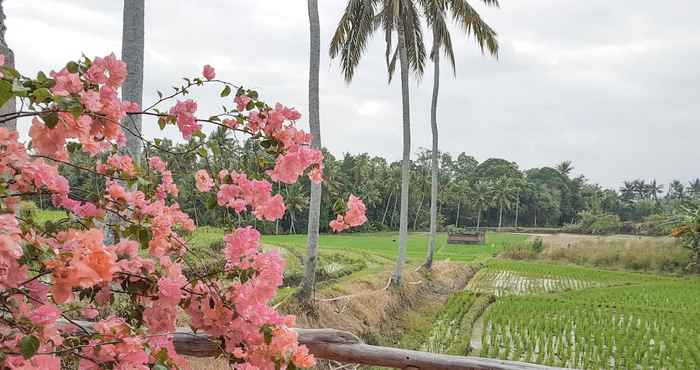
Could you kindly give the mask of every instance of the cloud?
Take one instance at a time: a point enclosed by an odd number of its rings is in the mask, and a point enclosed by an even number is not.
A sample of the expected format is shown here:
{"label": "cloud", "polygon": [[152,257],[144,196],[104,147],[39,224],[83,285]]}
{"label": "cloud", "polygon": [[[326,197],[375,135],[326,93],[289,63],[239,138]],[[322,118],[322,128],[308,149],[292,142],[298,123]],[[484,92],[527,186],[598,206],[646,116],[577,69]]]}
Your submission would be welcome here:
{"label": "cloud", "polygon": [[[664,184],[675,178],[686,180],[700,175],[697,170],[700,105],[700,76],[695,65],[700,56],[700,25],[695,19],[700,9],[700,2],[677,0],[660,7],[658,1],[638,0],[632,8],[627,2],[563,0],[530,0],[526,2],[501,2],[501,9],[484,7],[479,0],[473,4],[498,33],[501,47],[498,60],[482,55],[472,38],[465,37],[453,26],[453,39],[457,60],[457,76],[446,65],[442,70],[438,118],[441,148],[454,154],[464,151],[480,160],[499,156],[518,161],[522,168],[549,165],[571,159],[577,171],[606,186],[617,187],[624,179],[655,178]],[[203,3],[180,0],[148,0],[146,14],[145,102],[156,98],[155,90],[167,91],[181,77],[199,74],[204,63],[215,65],[219,77],[259,90],[266,101],[284,103],[307,112],[308,34],[306,2],[283,0],[248,1],[238,0],[211,0]],[[379,34],[370,41],[352,84],[344,82],[337,62],[328,59],[327,45],[347,2],[343,0],[326,0],[319,2],[322,34],[321,77],[321,115],[323,142],[334,154],[367,152],[397,161],[401,154],[401,125],[400,80],[387,84],[383,39]],[[8,42],[16,55],[18,67],[24,71],[56,69],[83,52],[89,56],[121,51],[121,2],[80,0],[6,1]],[[430,147],[430,104],[433,67],[429,64],[422,80],[411,80],[412,148]],[[200,112],[212,112],[220,107],[217,90],[200,93]],[[146,121],[146,135],[160,134],[156,124]],[[168,135],[177,139],[178,134],[169,130]],[[426,40],[429,48],[430,38],[426,29]]]}

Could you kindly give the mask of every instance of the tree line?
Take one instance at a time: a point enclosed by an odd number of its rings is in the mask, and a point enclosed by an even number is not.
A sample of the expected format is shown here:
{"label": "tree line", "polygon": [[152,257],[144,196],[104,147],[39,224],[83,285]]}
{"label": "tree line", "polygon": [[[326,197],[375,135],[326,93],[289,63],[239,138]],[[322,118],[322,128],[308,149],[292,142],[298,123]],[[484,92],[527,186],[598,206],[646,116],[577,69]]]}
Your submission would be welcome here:
{"label": "tree line", "polygon": [[[444,230],[449,226],[468,228],[479,227],[559,227],[584,221],[589,214],[614,216],[622,222],[642,222],[650,218],[668,219],[678,206],[693,199],[700,199],[700,179],[684,182],[676,180],[664,186],[655,181],[635,180],[625,181],[619,189],[605,188],[588,180],[584,175],[572,176],[573,165],[567,160],[556,165],[523,170],[516,162],[498,158],[490,158],[482,162],[465,153],[454,155],[441,151],[439,164],[441,173],[437,206],[437,230]],[[198,225],[225,226],[252,221],[263,233],[307,233],[310,183],[306,180],[294,185],[276,184],[273,191],[285,197],[288,208],[285,218],[276,223],[263,223],[214,207],[216,200],[204,197],[195,190],[194,178],[186,175],[204,168],[215,172],[221,169],[239,168],[253,176],[265,159],[254,156],[254,148],[223,130],[216,130],[208,135],[211,143],[208,148],[196,148],[194,143],[175,143],[165,140],[159,143],[161,148],[176,154],[160,153],[173,171],[175,180],[181,191],[179,196],[184,209]],[[399,209],[401,178],[401,162],[367,154],[344,154],[337,157],[324,148],[324,184],[320,213],[320,232],[330,232],[328,224],[335,216],[336,199],[345,199],[350,193],[362,198],[366,204],[368,223],[357,231],[395,231],[399,229]],[[431,150],[421,149],[410,162],[412,177],[409,198],[408,231],[428,231],[430,227]],[[98,194],[103,185],[99,176],[92,179],[73,167],[64,167],[62,171],[74,187],[86,194]],[[75,152],[73,160],[88,167],[90,159]],[[203,149],[208,152],[207,158],[200,155]]]}

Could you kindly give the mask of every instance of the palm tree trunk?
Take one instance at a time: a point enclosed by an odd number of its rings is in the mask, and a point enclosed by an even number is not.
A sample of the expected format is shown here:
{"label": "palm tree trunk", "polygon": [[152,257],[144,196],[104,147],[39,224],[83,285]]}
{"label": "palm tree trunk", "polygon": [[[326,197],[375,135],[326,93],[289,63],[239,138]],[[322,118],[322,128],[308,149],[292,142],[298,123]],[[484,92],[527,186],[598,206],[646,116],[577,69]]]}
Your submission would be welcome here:
{"label": "palm tree trunk", "polygon": [[458,227],[459,227],[460,209],[461,203],[461,199],[458,200],[457,214],[456,218],[456,222],[455,226]]}
{"label": "palm tree trunk", "polygon": [[518,225],[519,205],[519,195],[518,193],[515,207],[515,218],[514,225],[517,229]]}
{"label": "palm tree trunk", "polygon": [[[8,46],[5,39],[5,34],[6,30],[4,9],[3,4],[3,0],[0,0],[0,54],[4,55],[5,59],[5,66],[14,68],[14,53]],[[0,115],[6,114],[16,113],[16,101],[14,97],[11,97],[0,109]],[[16,119],[12,119],[5,122],[0,123],[0,127],[5,128],[11,131],[16,131]]]}
{"label": "palm tree trunk", "polygon": [[502,214],[503,206],[502,203],[499,207],[499,216],[498,227],[499,231],[501,229],[502,221]]}
{"label": "palm tree trunk", "polygon": [[[124,0],[123,13],[122,59],[127,65],[127,76],[122,88],[122,100],[136,102],[140,107],[142,103],[143,83],[144,34],[145,0]],[[135,164],[140,164],[141,148],[141,115],[129,115],[123,120],[122,124],[127,138],[126,151],[132,158]],[[117,242],[113,229],[105,226],[105,245]],[[119,225],[120,221],[116,215],[109,213],[107,217],[109,225]]]}
{"label": "palm tree trunk", "polygon": [[[122,88],[122,96],[123,100],[131,101],[137,103],[140,107],[142,103],[143,87],[144,51],[144,36],[145,0],[124,0],[122,46],[122,58],[127,64],[127,77]],[[133,158],[135,163],[139,163],[141,151],[141,141],[139,137],[142,129],[141,115],[129,115],[122,124],[126,127],[127,149],[129,155]]]}
{"label": "palm tree trunk", "polygon": [[[310,131],[313,136],[312,147],[321,150],[319,80],[320,50],[320,24],[318,10],[318,0],[307,0],[310,29],[309,106],[309,113]],[[312,182],[309,210],[307,254],[305,264],[305,271],[299,295],[303,302],[308,305],[313,304],[311,299],[315,284],[315,274],[318,251],[320,212],[322,193],[322,186]]]}
{"label": "palm tree trunk", "polygon": [[388,211],[390,202],[393,195],[393,189],[392,189],[387,200],[381,223],[381,225],[384,225]]}
{"label": "palm tree trunk", "polygon": [[537,227],[537,208],[535,208],[534,211],[534,227]]}
{"label": "palm tree trunk", "polygon": [[480,218],[482,211],[481,207],[479,207],[477,215],[477,226],[476,224],[477,231],[479,230],[480,226]]}
{"label": "palm tree trunk", "polygon": [[394,203],[391,216],[390,223],[390,227],[393,227],[395,224],[394,220],[395,218],[396,210],[398,203],[399,198],[398,196],[394,198]]}
{"label": "palm tree trunk", "polygon": [[417,222],[419,218],[422,208],[424,200],[425,195],[424,191],[421,195],[421,198],[419,202],[419,206],[414,219],[413,230],[415,233],[417,226]]}
{"label": "palm tree trunk", "polygon": [[431,268],[436,247],[437,229],[437,208],[439,167],[438,158],[438,137],[437,114],[437,107],[439,90],[440,70],[440,62],[439,57],[440,41],[434,25],[433,34],[433,54],[434,74],[433,89],[431,105],[432,156],[431,170],[432,174],[431,181],[431,195],[430,218],[430,233],[428,251],[425,266],[429,271]]}
{"label": "palm tree trunk", "polygon": [[401,16],[399,20],[398,31],[399,55],[401,74],[402,101],[403,119],[403,150],[401,170],[401,199],[400,216],[399,239],[399,250],[397,264],[392,279],[392,283],[398,287],[402,285],[402,269],[405,262],[408,228],[408,204],[410,173],[410,158],[411,148],[410,125],[410,114],[408,57],[405,40],[405,28]]}

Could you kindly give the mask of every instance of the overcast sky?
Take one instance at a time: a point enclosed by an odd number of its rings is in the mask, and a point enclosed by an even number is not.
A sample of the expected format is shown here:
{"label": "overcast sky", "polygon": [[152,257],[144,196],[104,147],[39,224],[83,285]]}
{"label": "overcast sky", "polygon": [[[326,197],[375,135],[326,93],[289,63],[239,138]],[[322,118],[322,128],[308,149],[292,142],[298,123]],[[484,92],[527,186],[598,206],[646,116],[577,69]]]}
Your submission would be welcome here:
{"label": "overcast sky", "polygon": [[[666,183],[675,178],[686,180],[700,176],[700,124],[700,73],[697,66],[700,60],[700,2],[688,0],[655,1],[551,0],[502,0],[500,9],[486,8],[476,0],[471,2],[498,33],[501,47],[499,60],[481,55],[473,41],[453,32],[457,63],[457,77],[443,66],[438,120],[441,151],[466,152],[481,161],[494,156],[516,161],[525,169],[572,160],[575,174],[583,173],[591,180],[616,189],[624,179],[644,178]],[[165,91],[181,76],[199,74],[204,63],[214,65],[220,78],[259,89],[264,100],[294,106],[307,115],[308,26],[305,0],[190,0],[147,0],[144,103],[153,101],[157,89]],[[346,3],[342,0],[319,0],[322,30],[321,93],[322,143],[335,154],[366,152],[396,160],[401,156],[400,80],[387,85],[382,35],[374,38],[350,86],[344,83],[337,63],[327,58],[328,43]],[[121,50],[122,2],[77,0],[6,0],[7,42],[15,52],[17,69],[25,73],[54,69],[84,53],[91,57]],[[411,80],[412,150],[430,146],[429,108],[432,83],[432,66],[421,81]],[[215,111],[220,104],[213,92],[202,96],[200,111]],[[151,136],[158,134],[157,125],[150,123],[143,129]]]}

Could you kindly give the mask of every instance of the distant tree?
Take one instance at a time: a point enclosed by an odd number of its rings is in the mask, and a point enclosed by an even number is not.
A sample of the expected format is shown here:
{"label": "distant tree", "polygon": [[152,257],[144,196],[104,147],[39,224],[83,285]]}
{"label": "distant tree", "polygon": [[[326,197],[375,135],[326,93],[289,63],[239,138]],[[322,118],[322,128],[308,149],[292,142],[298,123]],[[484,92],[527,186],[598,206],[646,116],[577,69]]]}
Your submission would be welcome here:
{"label": "distant tree", "polygon": [[624,201],[632,201],[636,199],[636,193],[635,184],[632,182],[628,181],[624,181],[623,185],[624,186],[619,189],[620,191],[621,196]]}
{"label": "distant tree", "polygon": [[690,195],[696,198],[700,198],[700,178],[696,178],[695,180],[689,182],[687,189],[689,195]]}
{"label": "distant tree", "polygon": [[663,193],[663,185],[659,184],[656,183],[658,182],[654,179],[649,183],[647,185],[647,194],[648,194],[652,197],[655,202],[658,202],[658,195],[662,193]]}
{"label": "distant tree", "polygon": [[502,217],[504,208],[509,210],[514,203],[516,199],[516,190],[513,184],[512,180],[504,177],[500,179],[495,183],[493,193],[493,203],[498,206],[499,210],[498,223],[498,228],[500,229],[502,225]]}
{"label": "distant tree", "polygon": [[571,161],[565,160],[567,161],[563,161],[556,166],[557,171],[561,174],[565,176],[569,176],[571,172],[574,168]]}
{"label": "distant tree", "polygon": [[481,217],[482,212],[493,204],[493,189],[490,183],[478,181],[474,183],[470,191],[471,203],[477,211],[477,221],[476,225],[477,231],[480,227]]}
{"label": "distant tree", "polygon": [[669,190],[667,195],[670,199],[674,199],[683,200],[686,196],[686,190],[684,185],[681,181],[677,180],[673,180],[669,185]]}

